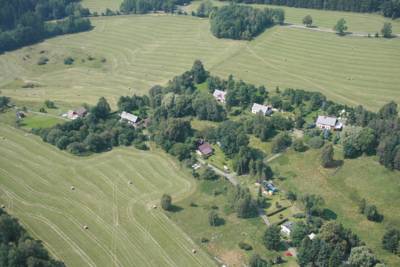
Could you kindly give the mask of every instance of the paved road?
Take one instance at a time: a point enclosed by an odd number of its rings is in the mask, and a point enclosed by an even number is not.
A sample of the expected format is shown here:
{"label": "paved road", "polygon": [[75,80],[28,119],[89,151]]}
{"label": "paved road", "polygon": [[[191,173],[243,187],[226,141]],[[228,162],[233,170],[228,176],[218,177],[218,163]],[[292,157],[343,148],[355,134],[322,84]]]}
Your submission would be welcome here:
{"label": "paved road", "polygon": [[[215,172],[220,175],[224,177],[235,186],[239,184],[236,178],[236,174],[234,173],[227,173],[214,166],[210,164],[205,162],[203,159],[199,158],[198,159],[198,160],[201,164],[206,165],[210,168]],[[258,214],[267,226],[270,226],[271,224],[268,218],[263,209],[258,209]]]}

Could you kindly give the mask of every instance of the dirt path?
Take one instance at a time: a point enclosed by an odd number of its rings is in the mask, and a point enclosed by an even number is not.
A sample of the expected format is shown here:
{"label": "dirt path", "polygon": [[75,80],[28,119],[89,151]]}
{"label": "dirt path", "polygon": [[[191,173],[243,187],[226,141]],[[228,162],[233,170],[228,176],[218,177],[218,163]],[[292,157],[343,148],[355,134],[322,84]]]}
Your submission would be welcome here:
{"label": "dirt path", "polygon": [[[234,173],[227,173],[212,165],[204,161],[203,159],[199,158],[198,159],[198,160],[201,164],[206,165],[219,175],[220,175],[224,177],[231,183],[235,186],[239,184],[239,183],[236,178],[236,174]],[[270,226],[271,224],[268,218],[263,209],[258,209],[258,214],[259,216],[264,222],[267,226]],[[281,154],[278,154],[275,156],[279,156]]]}
{"label": "dirt path", "polygon": [[[302,29],[313,31],[324,32],[331,33],[335,33],[337,32],[332,29],[327,28],[311,27],[307,27],[303,25],[295,24],[285,24],[287,25],[283,27]],[[356,37],[368,37],[368,34],[370,34],[370,38],[374,36],[374,33],[362,32],[346,32],[345,36]],[[394,39],[400,37],[400,35],[398,34],[392,34]]]}

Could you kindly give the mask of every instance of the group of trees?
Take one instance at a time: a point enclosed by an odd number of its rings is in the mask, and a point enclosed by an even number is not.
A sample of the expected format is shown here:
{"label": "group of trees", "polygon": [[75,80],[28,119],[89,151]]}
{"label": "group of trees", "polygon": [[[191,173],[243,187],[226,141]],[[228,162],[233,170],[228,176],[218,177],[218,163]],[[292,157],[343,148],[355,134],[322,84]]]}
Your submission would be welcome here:
{"label": "group of trees", "polygon": [[238,219],[239,218],[249,218],[253,217],[257,215],[257,209],[258,205],[256,200],[254,200],[248,188],[237,185],[234,190],[232,196],[232,200],[231,202],[237,214]]}
{"label": "group of trees", "polygon": [[380,214],[379,213],[376,206],[374,205],[368,204],[365,199],[362,199],[359,204],[359,211],[360,213],[365,215],[368,220],[373,221],[379,222],[383,220],[383,216]]}
{"label": "group of trees", "polygon": [[190,2],[192,0],[125,0],[121,3],[120,10],[123,13],[128,13],[143,14],[151,12],[162,11],[172,13],[176,10],[176,6],[185,4]]}
{"label": "group of trees", "polygon": [[138,148],[143,148],[142,143],[145,139],[140,129],[136,129],[125,123],[120,123],[118,115],[111,112],[110,107],[105,98],[100,98],[97,104],[91,109],[89,114],[83,118],[79,118],[73,121],[57,125],[51,128],[41,129],[34,129],[33,132],[39,134],[45,142],[51,143],[61,149],[77,155],[84,155],[92,152],[97,153],[109,150],[114,146],[125,145],[131,145],[134,141]]}
{"label": "group of trees", "polygon": [[206,1],[202,1],[197,9],[197,11],[192,13],[193,16],[203,17],[209,17],[212,11],[216,9],[216,6],[215,8],[210,0],[204,0]]}
{"label": "group of trees", "polygon": [[4,111],[7,107],[8,109],[8,106],[10,102],[10,98],[5,96],[0,96],[0,112]]}
{"label": "group of trees", "polygon": [[400,1],[396,0],[235,0],[235,2],[254,3],[261,4],[282,5],[291,7],[306,8],[329,10],[347,11],[356,12],[381,12],[385,17],[389,17],[394,19],[400,17]]}
{"label": "group of trees", "polygon": [[27,266],[65,267],[65,266],[62,262],[54,260],[50,257],[48,252],[44,247],[41,242],[30,237],[17,220],[13,218],[2,209],[0,209],[0,266],[4,267]]}
{"label": "group of trees", "polygon": [[216,11],[212,13],[211,20],[211,30],[214,35],[219,38],[225,38],[249,40],[256,36],[266,29],[278,23],[283,25],[285,17],[283,9],[274,9],[266,8],[262,10],[253,8],[248,6],[238,5],[233,4],[216,9]]}
{"label": "group of trees", "polygon": [[[0,3],[0,53],[6,51],[11,50],[40,41],[46,38],[62,34],[79,32],[91,29],[91,24],[89,19],[82,17],[90,14],[89,10],[81,6],[77,0],[56,0],[50,1],[40,0],[23,0],[19,1],[1,0]],[[61,19],[67,17],[67,19],[54,22],[48,22],[46,21]]]}
{"label": "group of trees", "polygon": [[[307,236],[307,226],[303,225],[293,232],[296,242],[294,243],[298,248],[298,262],[300,266],[327,266],[332,267],[337,266],[341,266],[343,262],[347,260],[351,262],[351,266],[373,266],[378,262],[372,252],[369,258],[373,258],[373,265],[364,265],[360,263],[359,255],[359,251],[362,244],[357,236],[348,229],[346,229],[339,223],[333,221],[329,221],[323,224],[317,237],[312,240]],[[302,241],[298,243],[298,239],[303,235]]]}
{"label": "group of trees", "polygon": [[393,253],[397,253],[399,252],[400,240],[400,231],[397,229],[391,228],[387,230],[382,239],[382,245],[384,249],[388,251]]}

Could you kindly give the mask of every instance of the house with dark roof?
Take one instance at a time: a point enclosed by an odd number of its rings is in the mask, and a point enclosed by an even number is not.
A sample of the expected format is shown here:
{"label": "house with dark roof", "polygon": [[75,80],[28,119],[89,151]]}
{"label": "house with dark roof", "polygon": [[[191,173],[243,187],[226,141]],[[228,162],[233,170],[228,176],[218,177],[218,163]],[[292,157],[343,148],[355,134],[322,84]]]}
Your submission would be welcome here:
{"label": "house with dark roof", "polygon": [[200,145],[199,145],[197,150],[196,153],[201,156],[206,158],[212,155],[213,151],[213,149],[211,145],[209,143],[205,142]]}
{"label": "house with dark roof", "polygon": [[340,130],[343,128],[343,124],[340,122],[339,122],[338,118],[331,116],[325,116],[319,115],[316,121],[316,126],[321,129],[332,130]]}
{"label": "house with dark roof", "polygon": [[251,110],[253,114],[256,114],[261,113],[265,116],[267,115],[271,115],[273,112],[272,106],[267,105],[263,105],[256,103],[254,103]]}

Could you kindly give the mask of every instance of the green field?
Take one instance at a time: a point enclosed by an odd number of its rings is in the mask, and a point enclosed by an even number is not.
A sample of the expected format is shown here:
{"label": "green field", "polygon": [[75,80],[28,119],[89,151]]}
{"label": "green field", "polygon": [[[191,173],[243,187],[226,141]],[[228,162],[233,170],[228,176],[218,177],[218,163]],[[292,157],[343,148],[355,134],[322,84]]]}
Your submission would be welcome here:
{"label": "green field", "polygon": [[[153,204],[157,204],[162,193],[172,193],[174,200],[184,197],[195,189],[193,179],[182,170],[177,163],[160,151],[142,152],[132,148],[116,149],[110,152],[85,158],[74,157],[44,143],[33,135],[28,135],[5,124],[0,123],[0,203],[6,205],[6,210],[19,219],[34,237],[43,240],[45,245],[54,256],[62,260],[69,266],[211,266],[215,264],[208,255],[195,245],[182,230],[175,225],[161,210],[151,208]],[[196,249],[197,253],[193,254],[191,249]],[[71,186],[75,186],[75,190],[71,190]],[[84,230],[86,224],[89,228]]]}
{"label": "green field", "polygon": [[[298,24],[302,24],[302,20],[307,14],[311,15],[315,26],[323,28],[332,28],[340,18],[344,18],[347,22],[348,28],[349,31],[360,32],[368,32],[372,33],[379,32],[382,27],[384,22],[391,22],[393,26],[393,32],[400,33],[400,20],[392,20],[384,17],[378,14],[372,14],[358,13],[335,11],[330,11],[311,9],[287,7],[285,6],[263,5],[251,5],[259,8],[263,8],[267,7],[284,9],[285,13],[285,20],[287,23]],[[187,12],[196,11],[201,1],[193,1],[192,4],[184,8]],[[212,0],[213,4],[217,7],[228,3]]]}
{"label": "green field", "polygon": [[[282,179],[278,184],[287,190],[292,190],[301,195],[307,193],[318,194],[322,196],[325,200],[327,208],[331,209],[337,216],[337,220],[357,233],[363,241],[376,252],[376,255],[387,262],[389,266],[399,266],[400,262],[400,258],[381,249],[381,241],[387,227],[400,227],[400,218],[399,207],[396,202],[400,197],[400,187],[399,172],[393,172],[386,169],[382,166],[373,158],[363,157],[353,160],[345,160],[344,165],[338,169],[323,169],[319,163],[320,150],[310,150],[304,153],[298,153],[291,151],[271,162],[271,166],[274,170]],[[376,205],[378,209],[384,216],[383,222],[379,223],[368,221],[364,215],[359,214],[358,209],[358,204],[362,197],[366,199],[368,203]],[[337,151],[335,158],[340,159],[340,151]]]}
{"label": "green field", "polygon": [[[282,88],[291,87],[322,91],[330,98],[349,104],[362,104],[371,109],[376,109],[389,100],[400,101],[400,77],[397,72],[400,67],[400,39],[387,40],[350,37],[341,38],[333,34],[285,27],[277,27],[269,30],[251,42],[215,39],[210,33],[208,20],[187,16],[161,15],[145,15],[143,16],[125,16],[96,18],[92,19],[95,28],[92,32],[57,37],[36,45],[13,52],[0,55],[0,89],[2,93],[20,100],[41,101],[45,98],[77,105],[83,102],[95,103],[99,96],[106,96],[110,102],[115,104],[119,96],[136,93],[142,94],[147,92],[152,85],[165,83],[174,76],[190,68],[195,59],[201,59],[213,73],[225,77],[230,74],[247,81],[273,88],[278,85]],[[37,60],[43,55],[51,59],[47,65],[37,66]],[[63,65],[63,59],[68,56],[75,58],[75,63],[71,66]],[[33,88],[20,88],[27,83],[33,83],[37,86]],[[91,56],[96,59],[90,62],[87,56]]]}

